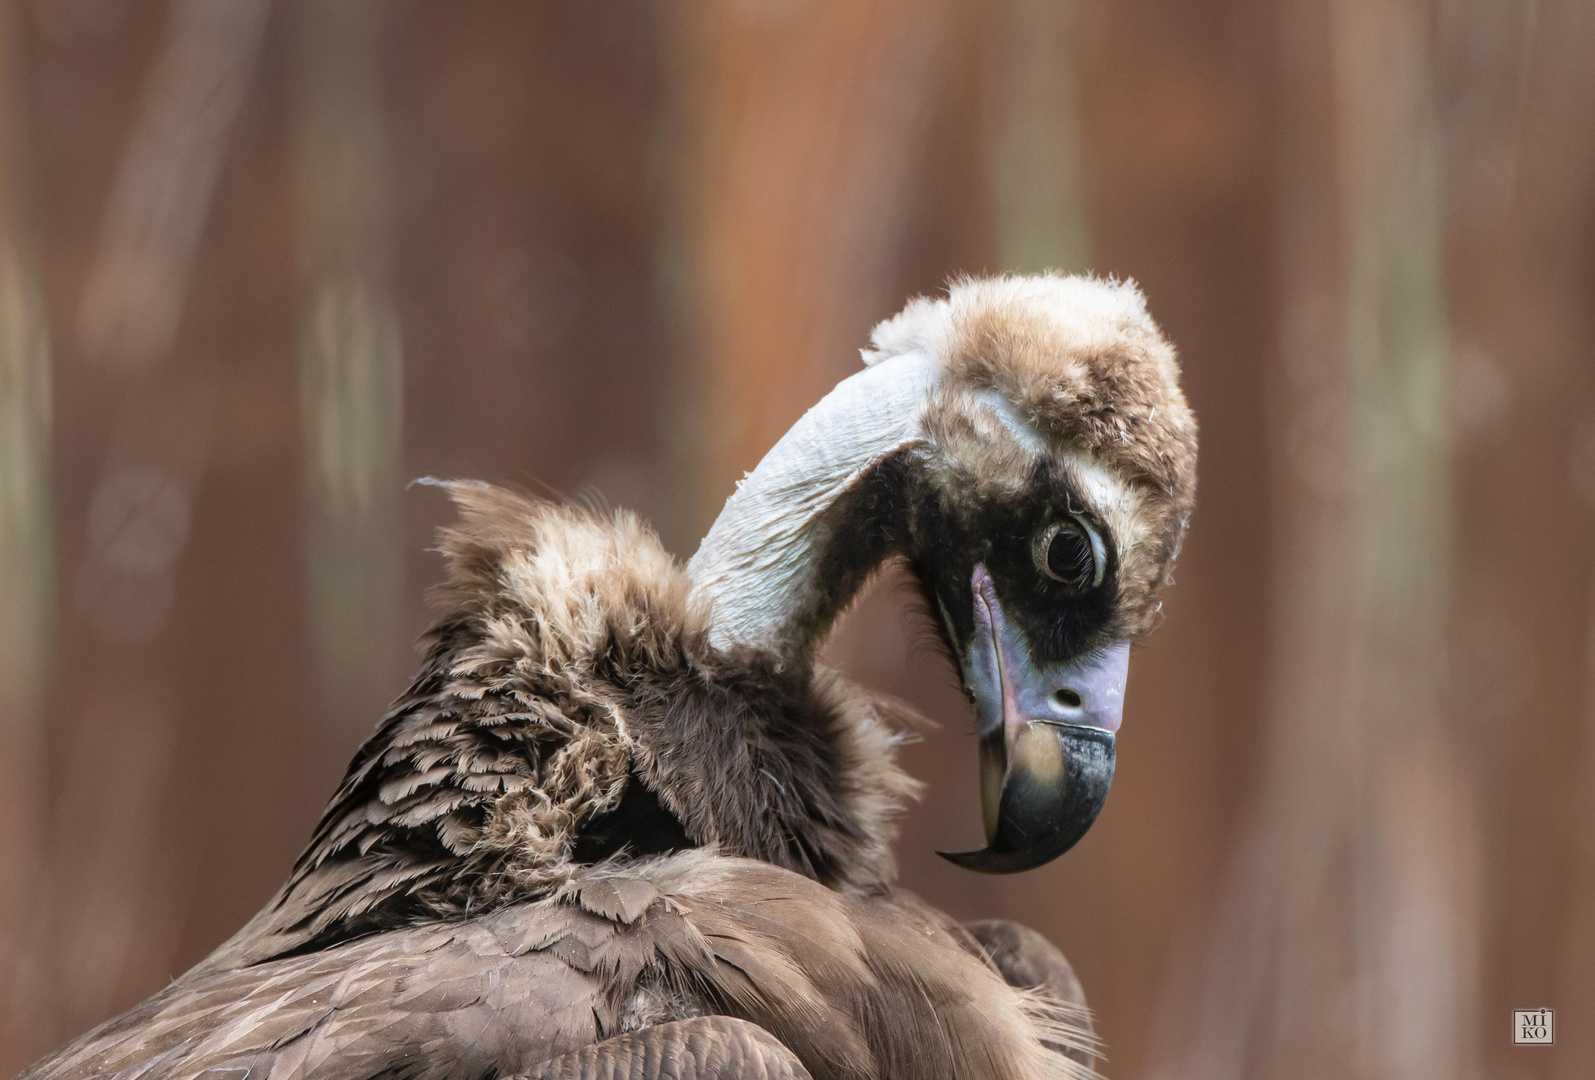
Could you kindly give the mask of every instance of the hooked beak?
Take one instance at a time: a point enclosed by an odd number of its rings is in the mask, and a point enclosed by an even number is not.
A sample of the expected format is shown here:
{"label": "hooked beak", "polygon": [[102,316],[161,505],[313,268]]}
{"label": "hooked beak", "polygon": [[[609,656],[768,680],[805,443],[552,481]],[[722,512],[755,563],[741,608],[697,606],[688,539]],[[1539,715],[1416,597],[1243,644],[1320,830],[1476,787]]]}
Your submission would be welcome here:
{"label": "hooked beak", "polygon": [[1079,659],[1037,669],[1022,634],[1005,620],[990,574],[982,564],[973,571],[975,634],[963,663],[965,681],[976,701],[983,809],[987,847],[978,851],[939,854],[964,868],[991,873],[1010,873],[1040,866],[1071,848],[1093,824],[1107,796],[1114,769],[1116,731],[1120,728],[1130,646],[1124,641]]}

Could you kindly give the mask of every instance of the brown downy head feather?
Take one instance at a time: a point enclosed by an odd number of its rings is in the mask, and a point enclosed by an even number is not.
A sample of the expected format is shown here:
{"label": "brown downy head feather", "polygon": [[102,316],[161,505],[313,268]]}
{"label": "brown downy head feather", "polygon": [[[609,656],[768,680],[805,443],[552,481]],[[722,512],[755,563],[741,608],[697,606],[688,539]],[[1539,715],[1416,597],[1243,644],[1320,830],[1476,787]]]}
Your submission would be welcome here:
{"label": "brown downy head feather", "polygon": [[1179,369],[1173,348],[1154,324],[1134,283],[1045,274],[954,281],[946,297],[917,299],[874,330],[866,364],[917,351],[935,357],[941,378],[924,420],[932,451],[929,463],[939,485],[959,505],[977,502],[958,494],[1021,492],[1039,455],[1051,456],[1085,490],[1102,493],[1097,507],[1117,537],[1130,541],[1120,553],[1118,631],[1130,637],[1146,633],[1157,624],[1157,592],[1169,573],[1195,505],[1197,424],[1178,384]]}
{"label": "brown downy head feather", "polygon": [[426,659],[417,678],[358,754],[285,887],[255,919],[201,965],[202,972],[239,966],[430,918],[482,911],[551,893],[579,866],[625,851],[639,855],[698,846],[762,860],[850,890],[881,890],[892,880],[892,820],[916,786],[895,764],[894,708],[825,671],[806,677],[780,672],[757,652],[712,650],[680,567],[635,516],[624,511],[607,518],[482,484],[446,484],[462,516],[440,539],[448,577],[433,595],[443,614],[425,638]]}

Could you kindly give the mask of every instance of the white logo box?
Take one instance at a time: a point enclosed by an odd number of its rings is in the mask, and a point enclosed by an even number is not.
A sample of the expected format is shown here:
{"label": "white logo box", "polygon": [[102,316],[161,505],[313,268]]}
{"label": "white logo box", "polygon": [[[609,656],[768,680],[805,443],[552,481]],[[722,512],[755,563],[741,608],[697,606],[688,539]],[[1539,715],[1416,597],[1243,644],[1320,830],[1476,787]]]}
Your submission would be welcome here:
{"label": "white logo box", "polygon": [[1513,1017],[1513,1043],[1517,1045],[1550,1045],[1554,1043],[1554,1011],[1547,1008],[1538,1009],[1514,1010]]}

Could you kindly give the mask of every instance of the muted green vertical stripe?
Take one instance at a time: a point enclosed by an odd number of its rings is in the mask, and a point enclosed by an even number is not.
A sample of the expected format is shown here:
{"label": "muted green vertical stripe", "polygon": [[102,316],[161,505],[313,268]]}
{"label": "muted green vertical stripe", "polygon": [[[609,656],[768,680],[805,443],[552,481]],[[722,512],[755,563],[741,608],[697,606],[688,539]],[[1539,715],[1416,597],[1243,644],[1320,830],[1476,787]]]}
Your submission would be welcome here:
{"label": "muted green vertical stripe", "polygon": [[[34,876],[43,762],[42,713],[51,638],[54,588],[52,504],[50,486],[50,355],[41,294],[33,257],[26,179],[31,158],[23,104],[22,52],[16,40],[22,16],[13,3],[0,3],[0,1003],[17,982]],[[17,1035],[7,1008],[0,1004],[0,1068]]]}
{"label": "muted green vertical stripe", "polygon": [[317,760],[330,772],[341,768],[403,678],[402,354],[400,328],[389,285],[389,170],[382,73],[384,6],[377,0],[350,0],[334,4],[300,0],[294,5],[299,177],[305,295],[300,340],[308,556],[316,655],[330,720]]}
{"label": "muted green vertical stripe", "polygon": [[988,158],[997,213],[998,243],[1002,269],[1009,272],[1080,271],[1090,268],[1090,239],[1084,201],[1077,46],[1078,4],[1072,0],[999,0],[991,9],[996,21],[990,57],[989,127],[993,138]]}
{"label": "muted green vertical stripe", "polygon": [[50,375],[48,342],[34,275],[20,244],[12,241],[0,248],[0,572],[4,578],[4,595],[0,602],[0,681],[11,715],[33,718],[41,704],[53,593],[53,573],[49,454],[50,418]]}
{"label": "muted green vertical stripe", "polygon": [[1362,194],[1354,217],[1348,335],[1353,411],[1352,461],[1358,537],[1356,586],[1361,640],[1348,680],[1358,695],[1357,723],[1364,784],[1353,818],[1360,870],[1354,904],[1362,979],[1359,1008],[1363,1046],[1381,1076],[1443,1080],[1473,1075],[1478,1055],[1476,958],[1470,952],[1480,901],[1470,867],[1476,866],[1471,743],[1446,714],[1442,683],[1453,568],[1453,521],[1444,292],[1442,159],[1433,62],[1425,7],[1409,3],[1389,8],[1363,0],[1342,0],[1340,32],[1342,93],[1353,103],[1345,127],[1350,136],[1347,174]]}

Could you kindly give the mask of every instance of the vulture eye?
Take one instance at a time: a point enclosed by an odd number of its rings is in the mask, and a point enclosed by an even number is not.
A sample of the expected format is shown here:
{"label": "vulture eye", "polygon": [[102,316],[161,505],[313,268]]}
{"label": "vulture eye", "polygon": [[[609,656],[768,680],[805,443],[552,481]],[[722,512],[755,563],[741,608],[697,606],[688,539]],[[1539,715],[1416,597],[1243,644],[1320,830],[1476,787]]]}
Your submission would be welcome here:
{"label": "vulture eye", "polygon": [[1037,536],[1034,553],[1037,566],[1044,574],[1068,587],[1070,591],[1078,593],[1100,585],[1104,577],[1106,560],[1102,542],[1098,534],[1081,520],[1072,519],[1051,525]]}

